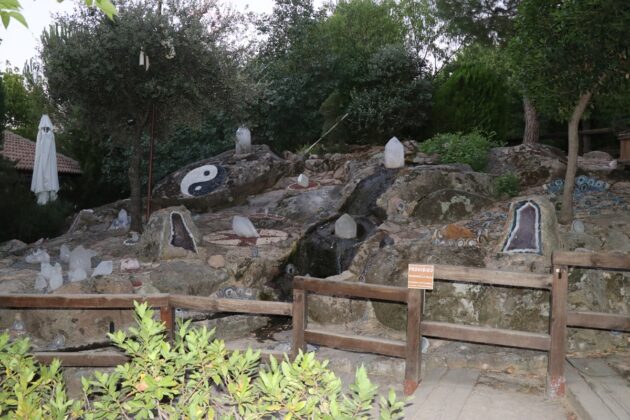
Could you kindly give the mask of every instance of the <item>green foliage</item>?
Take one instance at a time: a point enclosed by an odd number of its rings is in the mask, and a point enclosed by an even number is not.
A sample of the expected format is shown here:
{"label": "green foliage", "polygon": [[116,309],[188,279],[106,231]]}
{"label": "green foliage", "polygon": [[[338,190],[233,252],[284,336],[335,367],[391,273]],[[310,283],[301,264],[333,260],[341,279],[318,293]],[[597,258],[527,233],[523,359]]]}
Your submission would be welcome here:
{"label": "green foliage", "polygon": [[519,7],[516,22],[516,34],[510,42],[509,51],[515,78],[536,107],[550,116],[567,120],[581,95],[590,92],[596,95],[628,90],[628,75],[630,71],[630,61],[628,57],[630,42],[627,31],[630,26],[630,3],[624,1],[594,0],[577,1],[549,0],[523,0]]}
{"label": "green foliage", "polygon": [[5,100],[5,108],[3,114],[6,127],[17,134],[29,139],[35,139],[37,135],[38,125],[42,114],[49,113],[53,110],[49,103],[42,83],[33,70],[32,63],[26,66],[23,74],[18,73],[15,69],[8,69],[2,74],[3,84],[3,92]]}
{"label": "green foliage", "polygon": [[[341,380],[311,353],[301,353],[293,362],[271,359],[268,365],[260,367],[260,351],[228,352],[222,340],[212,340],[213,330],[190,328],[190,321],[178,324],[173,345],[165,341],[165,325],[154,319],[154,312],[144,304],[136,304],[137,328],[130,328],[128,334],[121,331],[109,335],[110,339],[130,357],[130,361],[117,367],[110,373],[96,372],[91,378],[82,378],[84,401],[78,402],[67,399],[57,360],[49,367],[39,366],[28,354],[28,340],[20,340],[10,343],[7,332],[0,335],[0,410],[0,415],[8,414],[10,418],[60,418],[113,419],[123,418],[248,419],[274,418],[369,419],[378,388],[370,382],[363,366],[357,370],[354,384],[349,385],[349,393],[343,393]],[[380,419],[401,419],[404,402],[398,400],[391,390],[387,398],[380,397]]]}
{"label": "green foliage", "polygon": [[433,132],[452,132],[461,131],[466,132],[474,129],[496,132],[498,138],[503,139],[510,135],[517,135],[522,128],[520,98],[511,87],[508,80],[508,72],[496,50],[480,47],[470,47],[454,63],[450,65],[443,76],[438,82],[435,95],[435,103],[432,114]]}
{"label": "green foliage", "polygon": [[466,134],[459,132],[438,134],[430,139],[420,144],[419,148],[422,152],[431,154],[436,153],[440,155],[440,161],[444,163],[462,163],[470,165],[474,170],[479,171],[484,169],[487,165],[488,153],[491,148],[501,145],[493,139],[495,133],[485,134],[477,130],[475,130]]}
{"label": "green foliage", "polygon": [[31,242],[42,237],[55,237],[62,233],[66,225],[66,220],[73,210],[70,204],[60,199],[42,206],[38,205],[35,197],[30,190],[30,176],[19,173],[15,168],[13,163],[5,159],[0,158],[0,194],[3,198],[0,202],[0,242],[11,239],[19,239],[26,242]]}
{"label": "green foliage", "polygon": [[[21,5],[19,0],[0,0],[0,19],[5,29],[9,26],[11,19],[13,19],[19,22],[26,27],[29,27],[23,15],[20,13],[21,9]],[[116,15],[116,8],[110,0],[83,0],[86,6],[90,7],[94,6],[98,8],[107,16],[111,19]],[[64,0],[56,0],[60,2]]]}
{"label": "green foliage", "polygon": [[2,146],[2,138],[1,133],[4,131],[6,123],[6,119],[5,113],[6,115],[5,92],[4,88],[3,77],[0,72],[0,149]]}
{"label": "green foliage", "polygon": [[[142,187],[141,168],[144,153],[142,139],[153,129],[160,139],[166,139],[170,131],[182,124],[196,126],[209,109],[231,112],[239,107],[239,98],[236,92],[239,86],[234,55],[227,47],[227,38],[233,22],[232,15],[223,16],[215,4],[200,0],[166,1],[161,14],[153,2],[138,2],[130,0],[116,2],[118,14],[113,21],[83,9],[76,10],[73,14],[57,17],[57,23],[42,36],[42,59],[51,97],[64,109],[72,111],[67,114],[70,121],[63,121],[63,126],[76,127],[94,142],[112,141],[125,147],[130,156],[128,170],[131,205],[132,229],[141,231]],[[141,51],[149,57],[150,65],[138,66]],[[205,18],[212,14],[222,17],[210,22]]]}
{"label": "green foliage", "polygon": [[375,52],[367,63],[367,73],[361,86],[352,91],[350,102],[348,106],[349,118],[348,124],[353,136],[353,141],[381,142],[395,135],[402,136],[410,136],[416,133],[424,127],[427,120],[431,102],[431,87],[429,82],[423,78],[422,63],[401,45],[388,45]]}
{"label": "green foliage", "polygon": [[55,360],[48,366],[43,366],[36,362],[29,353],[30,345],[28,338],[22,338],[10,341],[9,333],[5,332],[0,334],[0,417],[12,419],[53,419],[76,418],[81,414],[81,402],[67,399],[59,361]]}
{"label": "green foliage", "polygon": [[506,195],[510,197],[517,196],[520,191],[520,178],[515,174],[509,171],[509,173],[499,176],[495,178],[495,190],[498,196]]}

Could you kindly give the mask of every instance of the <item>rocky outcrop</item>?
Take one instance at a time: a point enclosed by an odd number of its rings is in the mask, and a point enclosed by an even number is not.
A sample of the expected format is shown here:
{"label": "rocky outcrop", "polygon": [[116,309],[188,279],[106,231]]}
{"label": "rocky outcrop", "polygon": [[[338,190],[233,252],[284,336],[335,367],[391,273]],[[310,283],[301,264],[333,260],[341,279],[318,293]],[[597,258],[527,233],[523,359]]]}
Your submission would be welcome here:
{"label": "rocky outcrop", "polygon": [[513,147],[502,147],[490,149],[488,164],[486,169],[488,173],[495,175],[502,175],[511,172],[517,175],[520,181],[521,187],[527,187],[540,185],[556,178],[563,178],[566,171],[566,154],[559,149],[543,145],[520,145]]}
{"label": "rocky outcrop", "polygon": [[190,211],[186,208],[182,206],[171,207],[157,211],[152,214],[148,223],[137,246],[143,256],[156,260],[162,260],[178,258],[194,258],[199,256],[201,236],[195,224],[192,219]]}
{"label": "rocky outcrop", "polygon": [[225,152],[212,158],[190,164],[171,174],[157,184],[153,193],[153,200],[157,206],[162,207],[177,205],[183,205],[192,210],[201,212],[213,209],[228,207],[244,203],[249,195],[260,193],[271,187],[283,176],[288,175],[291,164],[277,156],[265,145],[253,145],[251,154],[243,155],[237,155],[234,150]]}
{"label": "rocky outcrop", "polygon": [[[412,217],[426,217],[424,223],[428,224],[455,221],[459,220],[454,212],[456,208],[462,207],[463,211],[458,213],[463,216],[476,212],[490,202],[488,197],[492,197],[494,188],[493,177],[487,174],[474,172],[458,165],[439,165],[435,166],[419,166],[402,170],[397,176],[390,188],[378,198],[377,205],[387,213],[387,218],[392,221],[405,223]],[[451,209],[453,214],[447,214]]]}

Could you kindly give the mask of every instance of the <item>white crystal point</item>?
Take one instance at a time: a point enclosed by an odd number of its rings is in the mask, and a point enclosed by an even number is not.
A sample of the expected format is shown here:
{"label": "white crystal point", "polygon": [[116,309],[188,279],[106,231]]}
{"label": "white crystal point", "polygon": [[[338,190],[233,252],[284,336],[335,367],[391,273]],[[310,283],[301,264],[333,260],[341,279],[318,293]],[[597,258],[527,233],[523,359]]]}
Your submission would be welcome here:
{"label": "white crystal point", "polygon": [[99,276],[103,276],[112,274],[113,270],[113,262],[111,261],[101,261],[94,270],[91,276],[92,277]]}
{"label": "white crystal point", "polygon": [[28,263],[47,263],[51,260],[49,255],[45,250],[41,249],[37,249],[32,253],[30,254],[25,257],[25,261]]}
{"label": "white crystal point", "polygon": [[[68,275],[70,282],[76,282],[81,281],[87,279],[87,273],[84,269],[79,267],[69,272]],[[51,284],[51,288],[52,290],[52,286]]]}
{"label": "white crystal point", "polygon": [[251,131],[246,127],[242,126],[237,129],[236,134],[236,154],[245,154],[251,152]]}
{"label": "white crystal point", "polygon": [[48,279],[49,287],[51,291],[55,290],[63,285],[63,281],[62,268],[60,264],[56,263],[52,268],[50,277]]}
{"label": "white crystal point", "polygon": [[84,248],[80,244],[70,253],[69,260],[69,271],[74,271],[80,268],[86,273],[91,271],[91,259],[95,254],[95,252]]}
{"label": "white crystal point", "polygon": [[237,236],[241,237],[252,238],[260,236],[252,223],[248,218],[240,216],[234,216],[232,223],[232,229]]}
{"label": "white crystal point", "polygon": [[302,187],[308,187],[310,183],[309,178],[304,174],[300,174],[297,179],[297,184]]}
{"label": "white crystal point", "polygon": [[42,274],[38,274],[35,282],[34,289],[38,291],[43,291],[48,288],[48,283],[46,279]]}
{"label": "white crystal point", "polygon": [[335,236],[344,239],[352,239],[356,238],[357,234],[357,224],[351,216],[346,213],[339,218],[335,223]]}
{"label": "white crystal point", "polygon": [[70,249],[67,245],[63,244],[62,244],[60,248],[60,260],[65,263],[69,263],[70,259],[70,253],[71,253]]}
{"label": "white crystal point", "polygon": [[388,142],[385,147],[384,156],[384,164],[386,168],[391,168],[391,169],[404,167],[404,147],[400,141],[396,137],[392,137]]}

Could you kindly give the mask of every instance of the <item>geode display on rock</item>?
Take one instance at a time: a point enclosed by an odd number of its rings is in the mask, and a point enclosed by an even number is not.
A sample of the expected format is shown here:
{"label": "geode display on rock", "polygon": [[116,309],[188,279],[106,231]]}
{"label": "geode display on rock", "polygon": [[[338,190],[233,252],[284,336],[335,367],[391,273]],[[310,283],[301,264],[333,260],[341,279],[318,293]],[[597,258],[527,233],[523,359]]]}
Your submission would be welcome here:
{"label": "geode display on rock", "polygon": [[198,253],[198,245],[201,239],[201,236],[191,217],[190,211],[182,206],[177,207],[171,207],[157,211],[153,213],[141,238],[139,245],[142,255],[158,260],[177,258],[196,257]]}

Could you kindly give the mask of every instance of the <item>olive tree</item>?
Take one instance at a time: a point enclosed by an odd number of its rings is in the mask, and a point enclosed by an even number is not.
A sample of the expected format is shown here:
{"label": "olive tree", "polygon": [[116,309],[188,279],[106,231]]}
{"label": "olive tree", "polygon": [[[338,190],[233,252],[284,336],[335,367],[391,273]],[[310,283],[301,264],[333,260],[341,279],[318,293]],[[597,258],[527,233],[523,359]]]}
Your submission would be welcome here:
{"label": "olive tree", "polygon": [[516,23],[516,33],[509,46],[515,68],[516,77],[538,109],[550,115],[560,117],[568,122],[568,160],[562,204],[559,219],[561,223],[570,223],[573,217],[572,204],[579,143],[578,128],[579,122],[590,103],[594,95],[604,95],[627,86],[630,69],[628,58],[630,51],[630,38],[626,35],[630,24],[630,2],[610,0],[523,0],[519,7]]}
{"label": "olive tree", "polygon": [[[67,16],[58,17],[55,25],[42,36],[42,60],[50,95],[63,111],[80,119],[81,125],[95,141],[115,141],[127,146],[130,152],[128,172],[131,201],[132,230],[141,231],[142,198],[140,169],[143,157],[142,138],[154,126],[156,133],[165,134],[178,123],[196,121],[207,104],[215,104],[227,100],[231,87],[230,79],[235,74],[233,57],[224,47],[230,26],[229,17],[222,15],[215,2],[196,0],[179,0],[165,1],[163,10],[153,3],[122,0],[117,3],[117,16],[111,20],[99,14],[94,15],[82,8]],[[143,65],[139,65],[141,55]]]}

